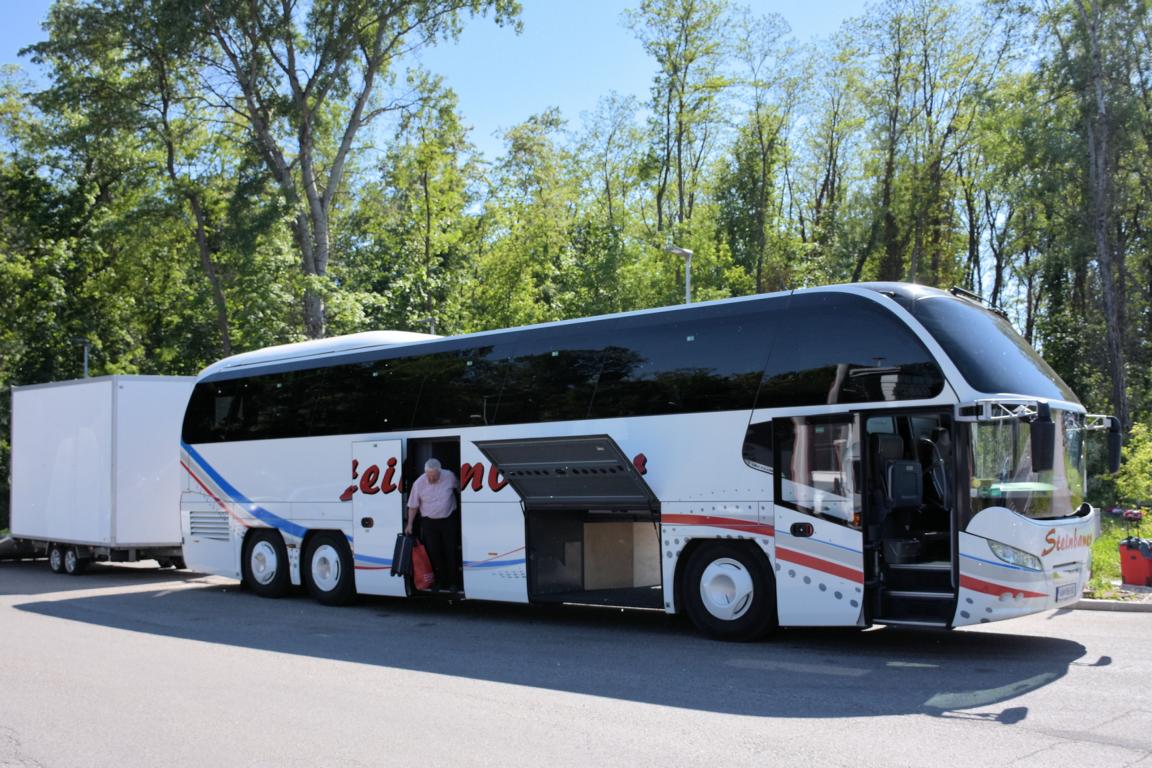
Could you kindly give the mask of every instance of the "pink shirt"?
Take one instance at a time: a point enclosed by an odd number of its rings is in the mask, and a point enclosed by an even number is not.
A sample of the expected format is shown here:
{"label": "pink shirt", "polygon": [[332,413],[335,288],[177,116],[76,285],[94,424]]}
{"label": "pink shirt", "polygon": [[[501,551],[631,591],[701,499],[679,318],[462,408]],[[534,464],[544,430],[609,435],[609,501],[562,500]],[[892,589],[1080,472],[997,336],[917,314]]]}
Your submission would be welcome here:
{"label": "pink shirt", "polygon": [[455,493],[458,483],[456,476],[450,471],[441,469],[438,481],[434,484],[429,481],[426,474],[421,474],[412,487],[409,495],[408,508],[419,508],[421,516],[432,519],[441,519],[449,517],[456,508]]}

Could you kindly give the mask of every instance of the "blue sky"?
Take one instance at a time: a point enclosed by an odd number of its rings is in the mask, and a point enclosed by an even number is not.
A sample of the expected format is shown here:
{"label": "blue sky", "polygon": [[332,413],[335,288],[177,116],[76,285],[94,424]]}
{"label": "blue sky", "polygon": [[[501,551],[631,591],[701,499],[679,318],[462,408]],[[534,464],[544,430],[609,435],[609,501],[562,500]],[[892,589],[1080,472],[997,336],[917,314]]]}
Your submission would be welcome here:
{"label": "blue sky", "polygon": [[[472,140],[491,158],[500,150],[499,132],[555,105],[569,121],[576,122],[581,112],[594,110],[599,99],[612,91],[646,97],[654,67],[631,32],[624,26],[621,16],[624,9],[637,6],[640,0],[523,0],[522,35],[483,19],[467,24],[458,43],[427,50],[421,56],[424,66],[442,75],[459,96],[464,121],[473,127]],[[744,0],[757,14],[778,12],[789,22],[797,39],[804,41],[832,34],[846,18],[862,14],[866,0],[824,0],[796,3],[773,0]],[[51,4],[50,0],[0,0],[3,22],[0,26],[0,65],[17,63],[29,70],[32,64],[16,55],[19,49],[42,39],[40,24]]]}

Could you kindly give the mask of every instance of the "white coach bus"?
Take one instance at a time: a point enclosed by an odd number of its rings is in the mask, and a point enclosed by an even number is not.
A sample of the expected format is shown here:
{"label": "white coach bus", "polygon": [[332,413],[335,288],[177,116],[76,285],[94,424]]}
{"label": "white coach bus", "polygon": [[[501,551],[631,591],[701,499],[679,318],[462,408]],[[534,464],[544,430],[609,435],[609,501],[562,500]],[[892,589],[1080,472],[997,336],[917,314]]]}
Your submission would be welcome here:
{"label": "white coach bus", "polygon": [[858,284],[817,288],[443,338],[403,332],[374,332],[266,349],[226,358],[202,371],[184,419],[182,517],[185,560],[194,569],[242,579],[255,593],[273,598],[300,584],[322,603],[346,603],[357,594],[412,596],[412,581],[389,572],[395,539],[404,526],[405,491],[432,456],[459,475],[462,591],[447,597],[527,603],[574,603],[661,609],[686,614],[702,630],[716,637],[747,640],[780,626],[907,625],[948,628],[1025,615],[1076,602],[1087,579],[1098,514],[1085,500],[1084,435],[1091,428],[1111,428],[1118,446],[1118,425],[1110,417],[1088,416],[1073,392],[1004,319],[961,293],[904,284]]}

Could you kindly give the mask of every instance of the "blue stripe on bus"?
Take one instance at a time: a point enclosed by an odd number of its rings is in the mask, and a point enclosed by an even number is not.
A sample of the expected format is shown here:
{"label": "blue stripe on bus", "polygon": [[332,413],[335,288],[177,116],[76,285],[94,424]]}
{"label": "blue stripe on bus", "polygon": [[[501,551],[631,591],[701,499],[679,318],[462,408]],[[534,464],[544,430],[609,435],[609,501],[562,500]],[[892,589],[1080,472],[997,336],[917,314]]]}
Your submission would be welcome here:
{"label": "blue stripe on bus", "polygon": [[258,520],[298,538],[304,537],[308,529],[281,517],[254,503],[242,494],[219,474],[204,458],[189,445],[182,441],[181,446],[185,451],[208,475],[225,494],[235,503],[243,505],[246,511]]}
{"label": "blue stripe on bus", "polygon": [[856,554],[862,554],[862,551],[830,541],[821,539],[809,539],[814,542],[824,544]]}
{"label": "blue stripe on bus", "polygon": [[1009,569],[1023,571],[1031,573],[1036,573],[1041,572],[1036,569],[1019,566],[999,561],[993,561],[984,559],[967,554],[961,552],[961,557],[967,558],[978,562]]}
{"label": "blue stripe on bus", "polygon": [[393,561],[389,559],[356,554],[353,558],[357,561],[369,564],[391,566]]}
{"label": "blue stripe on bus", "polygon": [[463,563],[465,568],[483,568],[502,567],[516,565],[522,565],[526,563],[526,559],[521,559],[498,561],[489,561],[467,562]]}

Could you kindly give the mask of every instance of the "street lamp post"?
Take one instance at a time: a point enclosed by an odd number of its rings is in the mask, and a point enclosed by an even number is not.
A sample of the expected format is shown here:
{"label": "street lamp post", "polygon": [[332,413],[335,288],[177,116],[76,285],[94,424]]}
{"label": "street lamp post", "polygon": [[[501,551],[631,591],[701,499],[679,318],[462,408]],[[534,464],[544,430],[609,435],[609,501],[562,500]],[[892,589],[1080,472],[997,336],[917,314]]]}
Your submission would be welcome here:
{"label": "street lamp post", "polygon": [[682,256],[685,260],[685,304],[691,303],[691,262],[694,251],[673,245],[665,246],[665,252],[670,254]]}

